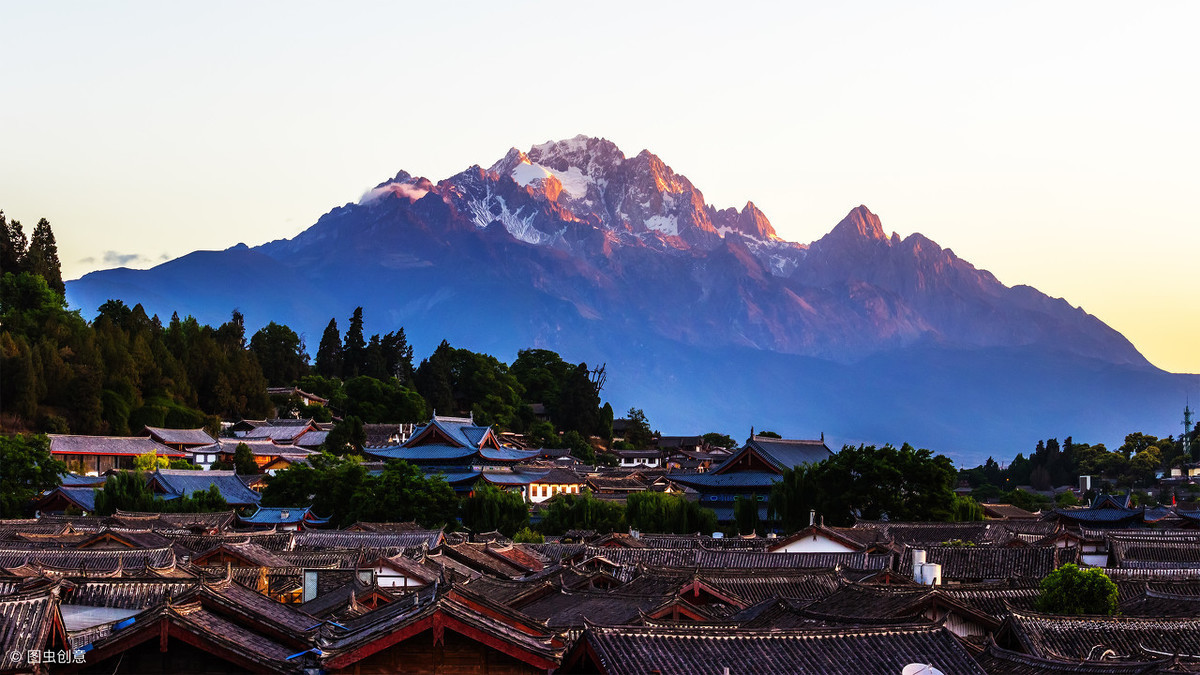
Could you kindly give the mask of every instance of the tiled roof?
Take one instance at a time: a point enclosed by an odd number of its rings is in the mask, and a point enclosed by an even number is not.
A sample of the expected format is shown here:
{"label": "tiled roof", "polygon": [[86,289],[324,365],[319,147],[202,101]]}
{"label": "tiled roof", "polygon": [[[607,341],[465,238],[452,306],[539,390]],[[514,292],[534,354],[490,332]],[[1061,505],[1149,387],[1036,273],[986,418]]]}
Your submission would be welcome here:
{"label": "tiled roof", "polygon": [[95,492],[98,488],[94,486],[64,486],[57,488],[41,499],[43,501],[47,500],[56,494],[60,495],[65,499],[79,508],[84,512],[91,513],[95,511]]}
{"label": "tiled roof", "polygon": [[961,522],[908,522],[860,521],[855,523],[854,529],[870,529],[879,532],[879,541],[890,541],[898,546],[906,544],[929,544],[933,545],[955,540],[967,541],[979,544],[988,542],[1004,532],[1002,524],[985,521]]}
{"label": "tiled roof", "polygon": [[507,486],[514,486],[527,485],[539,479],[546,474],[524,473],[492,472],[485,471],[480,474],[481,478],[486,481],[493,484]]}
{"label": "tiled roof", "polygon": [[197,491],[206,491],[214,484],[229,505],[244,505],[257,504],[261,498],[259,494],[250,489],[242,482],[234,471],[220,471],[214,470],[206,471],[159,469],[153,475],[151,480],[159,485],[167,494],[177,496],[188,496]]}
{"label": "tiled roof", "polygon": [[830,568],[838,566],[865,569],[883,569],[891,567],[893,557],[891,553],[877,554],[853,553],[777,553],[732,549],[720,550],[688,549],[615,548],[587,546],[576,558],[583,561],[599,557],[618,565],[645,565],[657,567],[674,567],[712,569],[718,568],[735,569],[798,569]]}
{"label": "tiled roof", "polygon": [[314,530],[297,533],[294,539],[296,550],[317,550],[329,548],[355,549],[400,548],[420,547],[424,545],[431,549],[441,544],[443,536],[442,530],[417,530],[405,532],[385,533],[377,532],[327,531]]}
{"label": "tiled roof", "polygon": [[1148,662],[1091,661],[1046,659],[1005,649],[991,642],[976,659],[986,672],[1001,675],[1146,675],[1169,671],[1170,659]]}
{"label": "tiled roof", "polygon": [[560,468],[552,468],[531,482],[550,484],[581,484],[585,481],[573,471]]}
{"label": "tiled roof", "polygon": [[1127,616],[1157,617],[1170,616],[1200,616],[1200,595],[1175,593],[1151,589],[1147,589],[1142,595],[1120,603],[1120,612]]}
{"label": "tiled roof", "polygon": [[174,429],[160,428],[147,426],[144,431],[153,439],[163,444],[204,445],[210,445],[216,442],[203,428],[189,429]]}
{"label": "tiled roof", "polygon": [[289,508],[279,507],[265,507],[259,506],[257,511],[249,516],[239,517],[242,522],[258,524],[294,524],[305,522],[320,524],[328,522],[329,518],[321,518],[314,515],[310,516],[311,512],[310,507]]}
{"label": "tiled roof", "polygon": [[476,456],[478,452],[477,448],[430,444],[411,447],[401,446],[389,446],[378,448],[363,448],[364,453],[370,456],[385,459],[400,459],[416,463],[428,464],[437,462],[460,461]]}
{"label": "tiled roof", "polygon": [[821,462],[834,455],[822,440],[809,440],[777,439],[758,436],[753,436],[744,447],[735,452],[719,465],[711,469],[715,473],[723,473],[736,470],[731,468],[743,456],[749,453],[754,453],[769,463],[780,473],[795,466]]}
{"label": "tiled roof", "polygon": [[996,580],[1017,578],[1040,579],[1063,563],[1078,563],[1078,548],[1061,549],[1056,547],[1000,547],[978,546],[906,546],[900,559],[899,572],[906,577],[912,577],[912,549],[919,548],[926,551],[926,562],[942,564],[942,579],[964,581],[977,580]]}
{"label": "tiled roof", "polygon": [[1136,538],[1112,537],[1109,541],[1110,560],[1115,566],[1125,568],[1179,569],[1200,569],[1200,531],[1193,537],[1155,538]]}
{"label": "tiled roof", "polygon": [[1010,504],[988,504],[986,503],[981,505],[984,511],[985,516],[989,518],[1004,519],[1014,518],[1015,519],[1032,519],[1038,516],[1034,513]]}
{"label": "tiled roof", "polygon": [[490,427],[475,425],[470,418],[441,417],[435,416],[430,423],[415,428],[408,442],[410,444],[433,427],[449,438],[451,442],[478,449],[489,431]]}
{"label": "tiled roof", "polygon": [[945,585],[937,587],[936,592],[960,604],[971,608],[996,619],[1002,619],[1013,609],[1032,610],[1040,594],[1039,580],[1029,580],[983,584]]}
{"label": "tiled roof", "polygon": [[18,671],[32,673],[32,669],[22,668],[23,658],[16,662],[10,659],[10,653],[23,656],[31,651],[40,651],[46,648],[55,620],[58,601],[52,593],[54,587],[47,587],[0,597],[0,672]]}
{"label": "tiled roof", "polygon": [[[1013,611],[1007,626],[1026,652],[1045,658],[1058,659],[1096,659],[1098,654],[1111,649],[1116,660],[1151,661],[1162,659],[1161,653],[1200,655],[1200,617],[1182,617],[1168,618],[1150,617],[1064,616],[1029,613]],[[1155,655],[1150,650],[1158,651],[1161,655]]]}
{"label": "tiled roof", "polygon": [[200,582],[194,579],[169,579],[151,577],[147,578],[106,578],[100,579],[76,578],[63,586],[62,599],[63,604],[130,609],[147,609],[169,598],[180,596]]}
{"label": "tiled roof", "polygon": [[0,548],[0,568],[11,569],[29,565],[63,571],[75,570],[81,572],[99,573],[121,569],[166,568],[175,564],[175,554],[170,546],[145,549],[32,549]]}
{"label": "tiled roof", "polygon": [[694,474],[690,473],[670,473],[666,475],[669,480],[701,490],[708,489],[737,488],[769,490],[781,477],[777,474],[761,471],[739,471],[720,474],[710,472]]}
{"label": "tiled roof", "polygon": [[563,650],[562,642],[542,624],[519,612],[491,603],[486,598],[470,595],[469,605],[458,599],[458,594],[469,595],[466,591],[452,591],[448,594],[424,593],[412,594],[416,601],[398,601],[346,622],[342,627],[334,627],[329,631],[330,637],[323,648],[326,668],[331,671],[349,670],[360,657],[357,648],[398,634],[420,636],[424,627],[444,624],[466,626],[467,631],[486,636],[495,644],[505,644],[503,651],[512,659],[523,661],[525,665],[544,672],[554,670],[560,662]]}
{"label": "tiled roof", "polygon": [[250,542],[242,543],[223,542],[216,547],[198,554],[193,558],[193,562],[198,565],[213,564],[208,561],[217,556],[223,557],[227,555],[243,559],[252,566],[272,568],[280,568],[293,567],[292,562],[279,556],[275,553]]}
{"label": "tiled roof", "polygon": [[598,660],[597,666],[608,675],[656,672],[665,675],[721,672],[726,667],[732,673],[783,674],[794,675],[802,667],[808,672],[830,675],[896,675],[909,664],[931,664],[943,673],[960,675],[985,674],[950,631],[940,627],[922,626],[864,627],[831,629],[706,631],[686,628],[636,627],[588,627],[568,657],[568,664],[586,649]]}
{"label": "tiled roof", "polygon": [[1050,513],[1060,519],[1096,526],[1108,524],[1114,525],[1143,520],[1145,511],[1144,507],[1130,509],[1116,508],[1092,508],[1056,509]]}
{"label": "tiled roof", "polygon": [[159,455],[173,457],[185,457],[187,453],[181,453],[146,437],[91,436],[75,435],[47,434],[50,440],[50,452],[56,454],[140,455],[153,452]]}
{"label": "tiled roof", "polygon": [[293,445],[297,447],[301,447],[315,450],[325,443],[325,442],[330,431],[310,430],[298,437],[293,441]]}
{"label": "tiled roof", "polygon": [[231,527],[236,515],[233,510],[216,512],[198,513],[169,513],[133,512],[118,510],[110,519],[125,527],[151,529],[202,530],[222,531]]}

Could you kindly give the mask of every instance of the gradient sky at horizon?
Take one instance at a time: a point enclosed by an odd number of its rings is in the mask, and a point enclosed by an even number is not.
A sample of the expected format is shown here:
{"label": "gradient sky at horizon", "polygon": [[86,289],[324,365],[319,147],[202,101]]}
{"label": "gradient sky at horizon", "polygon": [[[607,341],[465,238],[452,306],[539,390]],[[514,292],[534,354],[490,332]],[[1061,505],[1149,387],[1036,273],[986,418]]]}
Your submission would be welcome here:
{"label": "gradient sky at horizon", "polygon": [[1200,3],[806,3],[731,5],[727,3],[453,3],[443,7],[376,3],[4,3],[0,4],[6,56],[0,60],[0,209],[30,230],[40,216],[53,222],[66,278],[113,266],[146,267],[189,252],[295,236],[332,207],[351,201],[401,169],[436,180],[498,160],[507,149],[583,134],[610,138],[629,156],[647,148],[693,182],[719,208],[756,202],[784,238],[805,243],[818,239],[860,202],[879,214],[887,231],[924,234],[1009,285],[1027,284],[1081,307],[1125,334],[1157,367],[1200,374],[1200,220],[1194,199],[1200,191]]}

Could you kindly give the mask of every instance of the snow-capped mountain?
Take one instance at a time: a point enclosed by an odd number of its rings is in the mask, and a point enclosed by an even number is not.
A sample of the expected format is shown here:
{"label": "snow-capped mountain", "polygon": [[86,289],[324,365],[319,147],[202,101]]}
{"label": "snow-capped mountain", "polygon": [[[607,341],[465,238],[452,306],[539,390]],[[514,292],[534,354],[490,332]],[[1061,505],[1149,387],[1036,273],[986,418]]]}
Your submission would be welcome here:
{"label": "snow-capped mountain", "polygon": [[[89,313],[110,297],[144,304],[148,311],[168,316],[175,311],[219,324],[237,306],[252,326],[277,320],[305,333],[311,347],[330,317],[342,317],[363,305],[369,331],[384,332],[404,325],[419,354],[443,340],[511,360],[520,348],[548,347],[572,360],[610,363],[610,392],[619,410],[626,401],[657,412],[665,428],[691,433],[715,426],[714,414],[748,428],[759,415],[814,415],[813,424],[851,440],[886,441],[920,440],[963,447],[980,436],[954,420],[992,418],[991,440],[1076,433],[1033,426],[1067,401],[1095,402],[1138,388],[1160,393],[1140,399],[1139,406],[1175,391],[1148,384],[1168,375],[1154,369],[1123,336],[1084,311],[1025,286],[1008,287],[922,235],[886,235],[880,218],[861,205],[811,245],[781,240],[765,214],[749,202],[741,210],[708,204],[698,188],[647,150],[628,158],[609,140],[579,136],[508,153],[485,169],[480,164],[437,182],[402,171],[368,191],[358,202],[336,207],[295,238],[219,252],[197,252],[146,271],[105,270],[68,283],[68,299]],[[1085,406],[1070,413],[1075,421],[1096,411]],[[866,422],[861,406],[869,401],[878,408]],[[1106,414],[1097,424],[1118,425],[1122,420]],[[992,419],[1001,403],[1014,413]]]}

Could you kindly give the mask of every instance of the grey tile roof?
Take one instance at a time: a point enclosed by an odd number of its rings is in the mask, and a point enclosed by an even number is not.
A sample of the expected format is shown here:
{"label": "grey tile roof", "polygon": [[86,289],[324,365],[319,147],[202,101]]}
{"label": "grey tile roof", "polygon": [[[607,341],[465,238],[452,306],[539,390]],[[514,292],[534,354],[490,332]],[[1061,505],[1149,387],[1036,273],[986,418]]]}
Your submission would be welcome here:
{"label": "grey tile roof", "polygon": [[111,455],[139,455],[151,452],[164,456],[183,457],[186,453],[181,453],[146,437],[93,436],[77,435],[49,434],[51,454],[88,454]]}
{"label": "grey tile roof", "polygon": [[259,494],[250,489],[242,482],[234,471],[222,471],[212,470],[206,471],[159,469],[151,476],[151,481],[159,485],[166,494],[176,496],[188,496],[197,491],[207,491],[212,485],[216,486],[229,505],[244,505],[257,504],[261,498]]}
{"label": "grey tile roof", "polygon": [[912,578],[912,551],[918,548],[926,551],[926,562],[942,564],[942,578],[947,581],[977,581],[1022,578],[1039,580],[1064,563],[1078,563],[1078,548],[1061,549],[1056,547],[1016,547],[907,545],[901,555],[898,571],[902,575]]}
{"label": "grey tile roof", "polygon": [[46,648],[55,620],[58,601],[52,593],[53,586],[0,597],[0,672],[31,672],[32,668],[24,663],[24,658],[14,662],[10,657],[13,653],[24,657],[31,650],[41,651]]}
{"label": "grey tile roof", "polygon": [[[1200,655],[1200,617],[1140,617],[1072,616],[1050,615],[1013,611],[1007,624],[1014,637],[1028,653],[1045,658],[1065,660],[1095,659],[1099,653],[1112,649],[1117,660],[1140,661],[1153,661],[1162,659],[1161,653]],[[1148,650],[1160,652],[1157,656]]]}
{"label": "grey tile roof", "polygon": [[[981,675],[985,673],[949,631],[941,627],[921,626],[864,627],[829,629],[772,630],[708,630],[689,628],[634,627],[597,627],[588,628],[580,639],[599,661],[597,665],[608,675],[657,672],[663,675],[691,675],[695,673],[720,673],[724,667],[735,673],[773,674],[820,673],[827,675],[897,675],[909,663],[931,664],[944,673],[960,675]],[[569,654],[568,663],[585,646],[579,643]]]}
{"label": "grey tile roof", "polygon": [[442,530],[418,530],[392,533],[341,531],[326,531],[314,530],[297,533],[294,539],[296,550],[317,550],[329,548],[350,549],[363,548],[372,549],[392,547],[397,548],[407,548],[425,546],[432,549],[442,544],[443,534]]}
{"label": "grey tile roof", "polygon": [[189,429],[171,429],[146,426],[145,431],[152,439],[164,444],[181,444],[191,446],[210,445],[216,442],[203,428]]}

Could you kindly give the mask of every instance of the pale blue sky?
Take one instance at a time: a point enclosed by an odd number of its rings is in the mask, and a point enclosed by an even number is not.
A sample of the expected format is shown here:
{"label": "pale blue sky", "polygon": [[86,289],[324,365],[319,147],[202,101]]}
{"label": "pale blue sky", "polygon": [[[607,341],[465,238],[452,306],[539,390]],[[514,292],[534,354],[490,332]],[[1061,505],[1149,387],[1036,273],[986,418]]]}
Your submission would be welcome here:
{"label": "pale blue sky", "polygon": [[394,3],[54,3],[0,2],[4,55],[0,60],[0,208],[29,227],[41,216],[53,221],[67,277],[122,263],[142,267],[189,252],[291,236],[401,168],[437,181],[476,163],[487,166],[509,149],[582,133],[610,138],[630,156],[647,147],[690,178],[718,208],[755,201],[785,239],[812,242],[860,202],[879,214],[888,231],[923,233],[1009,284],[1029,284],[1095,314],[1128,336],[1156,365],[1174,371],[1200,372],[1200,220],[1194,198],[1200,191],[1199,3],[724,3],[450,3],[444,7]]}

